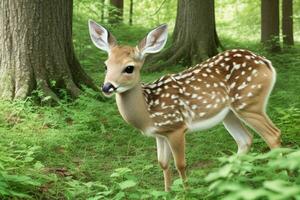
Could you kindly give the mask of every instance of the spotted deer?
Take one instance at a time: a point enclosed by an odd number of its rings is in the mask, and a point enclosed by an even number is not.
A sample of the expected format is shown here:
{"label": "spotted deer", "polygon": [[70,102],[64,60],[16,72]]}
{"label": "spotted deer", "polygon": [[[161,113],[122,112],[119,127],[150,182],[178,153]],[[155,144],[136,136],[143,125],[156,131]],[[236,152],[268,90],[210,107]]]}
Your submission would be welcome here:
{"label": "spotted deer", "polygon": [[167,25],[162,25],[154,29],[135,47],[118,45],[114,36],[102,26],[90,20],[89,25],[90,36],[95,46],[108,53],[108,58],[105,62],[106,68],[106,74],[102,90],[105,96],[110,96],[115,93],[118,109],[125,121],[142,131],[146,135],[156,137],[158,161],[163,171],[164,177],[165,190],[169,192],[171,183],[171,173],[169,169],[169,159],[172,153],[180,177],[185,181],[186,177],[185,170],[186,166],[185,157],[185,132],[208,129],[222,122],[237,144],[239,154],[248,152],[252,143],[252,136],[244,124],[254,129],[264,140],[270,148],[280,147],[280,131],[272,122],[266,114],[266,107],[269,96],[276,79],[276,73],[270,61],[247,50],[239,49],[228,50],[179,73],[166,75],[150,84],[144,84],[140,82],[140,72],[147,55],[159,52],[167,42]]}

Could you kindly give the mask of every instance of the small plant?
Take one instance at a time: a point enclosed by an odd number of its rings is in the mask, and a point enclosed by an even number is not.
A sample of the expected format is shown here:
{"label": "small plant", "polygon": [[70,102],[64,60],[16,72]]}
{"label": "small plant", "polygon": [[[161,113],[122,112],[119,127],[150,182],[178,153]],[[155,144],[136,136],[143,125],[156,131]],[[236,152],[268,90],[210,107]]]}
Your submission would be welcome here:
{"label": "small plant", "polygon": [[7,146],[0,145],[0,196],[3,198],[8,198],[12,197],[25,198],[30,199],[34,193],[37,195],[40,187],[43,183],[46,178],[39,174],[40,171],[43,166],[40,162],[35,160],[34,155],[40,148],[36,146],[31,147],[27,146],[23,146],[19,147],[12,143]]}
{"label": "small plant", "polygon": [[210,192],[209,197],[213,199],[235,200],[246,199],[244,200],[267,199],[273,200],[276,199],[300,199],[300,179],[299,175],[300,169],[300,150],[284,149],[277,149],[265,154],[252,154],[241,156],[234,155],[228,158],[223,157],[219,159],[222,166],[214,172],[210,173],[205,180],[210,184],[209,188]]}

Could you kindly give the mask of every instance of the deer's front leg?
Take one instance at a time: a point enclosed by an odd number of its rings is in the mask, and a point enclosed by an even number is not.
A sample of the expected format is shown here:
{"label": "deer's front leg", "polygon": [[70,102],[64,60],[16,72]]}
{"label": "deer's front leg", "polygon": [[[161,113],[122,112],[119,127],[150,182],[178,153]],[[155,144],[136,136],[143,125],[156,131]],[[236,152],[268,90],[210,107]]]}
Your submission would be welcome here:
{"label": "deer's front leg", "polygon": [[168,141],[171,148],[172,153],[174,158],[175,164],[181,178],[182,178],[185,187],[186,185],[186,175],[185,171],[186,167],[185,154],[185,132],[182,130],[178,130],[168,135]]}
{"label": "deer's front leg", "polygon": [[164,177],[165,192],[166,191],[170,191],[171,179],[171,172],[169,168],[169,161],[171,153],[171,150],[169,145],[165,138],[161,137],[156,137],[157,147],[157,153],[158,161],[163,171]]}

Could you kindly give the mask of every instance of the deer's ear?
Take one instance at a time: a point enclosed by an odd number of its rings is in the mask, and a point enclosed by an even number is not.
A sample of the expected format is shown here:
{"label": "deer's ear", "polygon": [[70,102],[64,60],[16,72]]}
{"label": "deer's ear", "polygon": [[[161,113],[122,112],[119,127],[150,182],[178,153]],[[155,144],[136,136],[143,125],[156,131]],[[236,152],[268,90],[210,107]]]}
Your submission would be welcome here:
{"label": "deer's ear", "polygon": [[161,25],[149,32],[147,36],[139,43],[138,48],[143,58],[146,54],[155,53],[156,53],[162,50],[166,43],[168,35],[168,28],[166,24],[162,24],[164,25]]}
{"label": "deer's ear", "polygon": [[111,47],[115,46],[117,42],[116,41],[115,37],[107,30],[102,26],[98,24],[92,20],[89,20],[89,30],[90,36],[95,46],[104,51],[109,52],[111,48]]}

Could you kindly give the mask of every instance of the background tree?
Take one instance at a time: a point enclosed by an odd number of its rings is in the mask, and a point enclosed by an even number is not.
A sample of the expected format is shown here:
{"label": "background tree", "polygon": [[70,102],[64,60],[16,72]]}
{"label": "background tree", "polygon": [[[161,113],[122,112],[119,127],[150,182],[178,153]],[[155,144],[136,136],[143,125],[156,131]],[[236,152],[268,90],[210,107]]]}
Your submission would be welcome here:
{"label": "background tree", "polygon": [[105,0],[101,0],[101,22],[104,22],[105,14]]}
{"label": "background tree", "polygon": [[129,25],[132,25],[133,23],[133,0],[130,0],[129,11]]}
{"label": "background tree", "polygon": [[110,5],[111,7],[109,13],[109,23],[115,24],[119,23],[123,21],[123,15],[124,5],[124,1],[122,0],[110,0]]}
{"label": "background tree", "polygon": [[185,64],[189,65],[192,64],[197,63],[218,53],[217,49],[220,45],[220,43],[216,31],[215,19],[214,6],[214,1],[200,0],[178,0],[177,10],[177,14],[175,26],[173,34],[173,41],[171,47],[170,47],[160,55],[150,58],[150,62],[153,63],[161,59],[165,59],[168,60],[164,63],[158,64],[153,66],[150,70],[155,70],[168,65],[181,61]]}
{"label": "background tree", "polygon": [[282,29],[283,39],[283,43],[289,45],[294,45],[293,27],[293,0],[283,0],[282,3]]}
{"label": "background tree", "polygon": [[264,45],[269,51],[274,52],[280,51],[279,34],[279,0],[261,0],[261,41]]}
{"label": "background tree", "polygon": [[72,0],[63,1],[59,0],[30,0],[18,1],[2,0],[0,4],[0,97],[4,99],[23,99],[30,94],[34,89],[39,88],[43,92],[45,96],[51,96],[53,99],[58,100],[57,91],[62,88],[66,89],[72,96],[78,96],[80,92],[81,83],[96,88],[92,81],[84,72],[74,54],[72,40]]}

